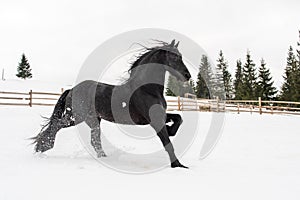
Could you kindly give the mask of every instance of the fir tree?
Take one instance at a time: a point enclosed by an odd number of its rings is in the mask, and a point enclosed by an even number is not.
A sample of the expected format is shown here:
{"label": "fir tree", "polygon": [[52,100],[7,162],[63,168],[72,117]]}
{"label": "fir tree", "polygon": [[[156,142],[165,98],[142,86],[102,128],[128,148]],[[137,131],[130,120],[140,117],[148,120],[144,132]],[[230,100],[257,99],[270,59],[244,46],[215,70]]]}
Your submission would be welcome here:
{"label": "fir tree", "polygon": [[257,88],[257,92],[258,96],[262,98],[262,100],[271,100],[277,92],[275,87],[273,87],[274,81],[272,81],[270,70],[266,68],[266,64],[263,58],[261,61],[261,64],[259,68],[258,83]]}
{"label": "fir tree", "polygon": [[224,57],[222,50],[221,50],[219,54],[219,57],[217,61],[217,70],[221,71],[221,78],[218,80],[223,83],[224,87],[224,90],[226,99],[231,99],[232,97],[232,80],[230,72],[228,70],[228,64]]}
{"label": "fir tree", "polygon": [[225,99],[224,83],[223,78],[222,69],[216,68],[214,73],[212,74],[210,84],[210,92],[211,96],[215,98],[218,97],[220,99]]}
{"label": "fir tree", "polygon": [[293,97],[297,96],[295,94],[296,89],[297,73],[298,73],[296,57],[295,58],[294,52],[292,46],[290,46],[288,50],[287,63],[283,77],[284,81],[281,87],[281,91],[280,98],[282,100],[292,101],[296,101],[298,100]]}
{"label": "fir tree", "polygon": [[190,80],[188,84],[189,85],[184,84],[182,81],[178,81],[174,76],[170,75],[168,79],[167,87],[165,92],[166,96],[179,96],[183,97],[185,93],[189,93],[193,94],[195,93],[194,88],[195,87],[194,84],[193,80],[191,78]]}
{"label": "fir tree", "polygon": [[242,99],[250,100],[255,99],[256,99],[256,85],[257,87],[256,79],[257,79],[255,71],[255,64],[254,64],[249,51],[248,50],[246,57],[246,63],[244,64],[243,71],[243,92]]}
{"label": "fir tree", "polygon": [[294,97],[295,101],[300,101],[300,30],[299,33],[299,41],[297,43],[298,49],[296,49],[297,55],[297,59],[296,66],[297,64],[295,71],[296,69],[296,73],[295,75],[297,78],[295,80],[295,87],[296,89]]}
{"label": "fir tree", "polygon": [[[166,91],[166,96],[176,96],[178,95],[178,87],[177,87],[178,85],[176,83],[175,77],[174,77],[171,75],[169,75],[167,86]],[[176,94],[177,92],[177,95]]]}
{"label": "fir tree", "polygon": [[241,60],[237,60],[235,75],[234,86],[234,95],[236,100],[241,100],[243,97],[243,79],[242,64]]}
{"label": "fir tree", "polygon": [[32,75],[30,65],[25,55],[26,54],[22,54],[21,62],[19,64],[17,68],[17,72],[16,76],[23,79],[32,78]]}
{"label": "fir tree", "polygon": [[196,88],[196,96],[199,98],[209,98],[211,97],[210,93],[211,85],[212,73],[211,66],[206,55],[202,55],[201,62],[199,68],[199,72],[197,77]]}
{"label": "fir tree", "polygon": [[197,81],[196,90],[196,94],[197,98],[210,98],[210,92],[207,84],[205,80],[201,74],[202,73],[199,73],[197,79],[198,79]]}
{"label": "fir tree", "polygon": [[191,80],[190,78],[188,86],[184,87],[184,95],[186,93],[195,94],[195,84],[192,78]]}
{"label": "fir tree", "polygon": [[297,55],[298,61],[297,59],[298,63],[298,70],[300,70],[300,29],[299,32],[299,41],[297,43],[298,49],[295,51],[297,51]]}

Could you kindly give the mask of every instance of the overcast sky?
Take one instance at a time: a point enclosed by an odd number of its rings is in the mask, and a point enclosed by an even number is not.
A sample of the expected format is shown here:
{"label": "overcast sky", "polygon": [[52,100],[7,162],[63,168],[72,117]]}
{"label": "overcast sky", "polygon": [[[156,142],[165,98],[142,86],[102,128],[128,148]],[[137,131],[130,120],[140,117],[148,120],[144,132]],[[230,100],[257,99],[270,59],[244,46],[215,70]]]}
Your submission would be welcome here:
{"label": "overcast sky", "polygon": [[234,72],[236,60],[241,58],[243,62],[248,48],[251,52],[255,63],[259,66],[260,58],[264,58],[274,77],[277,86],[281,85],[282,77],[286,61],[287,50],[290,44],[295,47],[298,40],[298,31],[300,27],[300,0],[266,0],[254,0],[250,1],[234,0],[219,1],[215,0],[196,0],[192,1],[156,0],[147,1],[137,0],[120,0],[90,1],[86,0],[80,2],[68,0],[35,1],[31,0],[22,1],[0,0],[0,69],[4,67],[7,80],[15,78],[16,68],[23,52],[26,54],[32,67],[34,79],[43,80],[50,80],[64,84],[73,84],[76,78],[77,73],[85,59],[96,47],[109,38],[122,32],[140,28],[161,28],[173,30],[188,36],[202,46],[212,60],[216,60],[220,49],[222,49],[230,66],[230,71]]}

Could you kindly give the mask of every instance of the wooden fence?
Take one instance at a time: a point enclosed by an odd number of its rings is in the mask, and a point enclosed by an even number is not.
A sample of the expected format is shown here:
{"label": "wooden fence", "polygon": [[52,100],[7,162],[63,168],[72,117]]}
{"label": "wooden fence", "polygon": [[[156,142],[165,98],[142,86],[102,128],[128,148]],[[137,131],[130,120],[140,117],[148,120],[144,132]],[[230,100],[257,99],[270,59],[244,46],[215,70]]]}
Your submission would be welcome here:
{"label": "wooden fence", "polygon": [[300,102],[278,101],[268,101],[262,100],[259,96],[257,100],[230,100],[208,99],[187,98],[179,97],[167,98],[167,111],[196,111],[219,112],[234,112],[238,113],[244,112],[257,113],[264,114],[262,113],[277,114],[291,114],[300,115]]}
{"label": "wooden fence", "polygon": [[[29,92],[14,92],[0,91],[0,105],[17,106],[29,106],[31,107],[35,105],[42,106],[53,106],[57,103],[56,102],[62,93],[39,92],[38,92],[30,90]],[[63,92],[63,88],[62,87],[61,92]]]}
{"label": "wooden fence", "polygon": [[[185,97],[167,97],[167,111],[191,111],[214,112],[234,112],[239,113],[244,112],[257,113],[264,114],[262,113],[279,114],[291,114],[300,115],[300,102],[278,101],[263,101],[260,97],[256,100],[230,100],[208,99],[197,99],[195,95],[190,94],[186,94]],[[64,90],[62,87],[61,92],[62,93],[40,92],[30,90],[29,92],[16,92],[0,91],[0,105],[13,106],[54,106]]]}

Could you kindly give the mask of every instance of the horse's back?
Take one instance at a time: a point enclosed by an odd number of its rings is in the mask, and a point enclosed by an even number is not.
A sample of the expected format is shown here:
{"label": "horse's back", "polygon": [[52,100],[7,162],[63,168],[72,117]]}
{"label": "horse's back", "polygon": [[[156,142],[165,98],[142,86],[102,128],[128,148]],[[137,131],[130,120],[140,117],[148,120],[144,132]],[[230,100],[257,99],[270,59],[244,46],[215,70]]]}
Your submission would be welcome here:
{"label": "horse's back", "polygon": [[113,86],[107,84],[101,83],[91,80],[87,80],[77,84],[74,88],[73,86],[71,94],[72,99],[72,103],[73,111],[78,115],[85,117],[88,115],[97,115],[98,117],[98,109],[100,105],[106,104],[110,102],[110,96]]}

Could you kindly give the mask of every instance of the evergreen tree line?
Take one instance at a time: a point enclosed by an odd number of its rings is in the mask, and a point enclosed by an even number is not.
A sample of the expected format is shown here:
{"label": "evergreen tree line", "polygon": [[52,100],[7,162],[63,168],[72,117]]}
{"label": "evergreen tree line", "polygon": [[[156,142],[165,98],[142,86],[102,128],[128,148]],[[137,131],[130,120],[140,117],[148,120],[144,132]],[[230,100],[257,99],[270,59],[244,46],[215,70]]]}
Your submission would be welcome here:
{"label": "evergreen tree line", "polygon": [[202,55],[196,82],[195,84],[193,80],[190,80],[190,87],[185,87],[182,82],[178,82],[174,77],[170,76],[167,85],[166,95],[173,96],[182,96],[186,93],[193,93],[199,98],[214,98],[244,100],[255,100],[260,97],[264,100],[275,100],[300,101],[300,30],[299,33],[299,41],[297,45],[298,48],[295,53],[291,45],[288,50],[287,62],[283,76],[284,80],[279,92],[274,86],[274,82],[269,68],[263,58],[261,60],[258,67],[254,62],[251,57],[250,51],[247,51],[246,58],[243,64],[240,58],[236,63],[234,77],[233,77],[228,70],[228,64],[221,49],[216,65],[216,69],[212,69],[211,65],[207,56]]}

